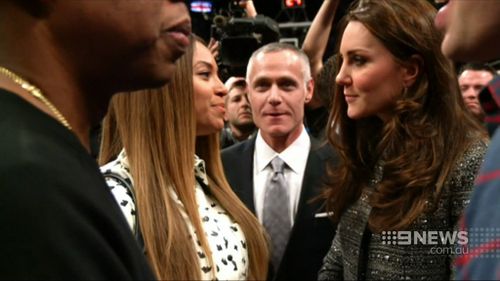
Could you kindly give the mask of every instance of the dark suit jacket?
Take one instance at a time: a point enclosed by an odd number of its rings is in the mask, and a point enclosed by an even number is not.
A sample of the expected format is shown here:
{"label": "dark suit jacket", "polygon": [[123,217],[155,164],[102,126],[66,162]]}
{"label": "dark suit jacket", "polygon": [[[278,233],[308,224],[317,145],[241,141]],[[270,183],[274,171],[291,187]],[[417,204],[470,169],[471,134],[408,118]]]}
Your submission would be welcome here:
{"label": "dark suit jacket", "polygon": [[[322,180],[325,175],[326,162],[334,160],[334,155],[331,148],[325,145],[320,146],[311,138],[311,148],[306,165],[298,208],[295,218],[294,225],[281,264],[278,269],[276,276],[269,276],[268,280],[317,280],[317,274],[322,264],[323,259],[330,247],[335,233],[335,227],[328,217],[315,218],[315,214],[325,213],[323,201],[308,202],[319,194],[322,187]],[[253,179],[253,161],[255,145],[255,138],[236,144],[222,151],[222,159],[227,179],[235,192],[251,211],[255,214]]]}

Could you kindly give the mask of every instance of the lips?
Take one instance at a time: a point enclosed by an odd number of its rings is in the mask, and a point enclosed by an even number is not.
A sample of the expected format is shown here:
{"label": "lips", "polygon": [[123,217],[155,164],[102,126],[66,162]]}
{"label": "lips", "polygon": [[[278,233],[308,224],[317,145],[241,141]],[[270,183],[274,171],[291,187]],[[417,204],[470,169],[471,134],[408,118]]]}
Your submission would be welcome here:
{"label": "lips", "polygon": [[477,102],[469,101],[471,102],[465,102],[466,106],[470,108],[470,107],[475,108],[480,108],[480,104]]}
{"label": "lips", "polygon": [[191,27],[191,23],[189,19],[187,19],[177,23],[172,26],[167,28],[162,31],[162,36],[164,36],[168,42],[174,49],[176,51],[182,55],[185,51],[185,50],[190,44]]}
{"label": "lips", "polygon": [[442,7],[438,12],[434,20],[434,23],[438,30],[445,30],[449,11],[449,7],[450,3],[448,3]]}
{"label": "lips", "polygon": [[279,117],[285,115],[285,113],[283,112],[268,112],[264,113],[265,116],[274,117]]}
{"label": "lips", "polygon": [[355,95],[345,95],[345,99],[347,103],[350,103],[355,101],[359,96]]}
{"label": "lips", "polygon": [[225,114],[225,104],[221,103],[223,104],[216,104],[212,105],[215,109],[223,114]]}
{"label": "lips", "polygon": [[251,118],[252,114],[251,111],[247,110],[245,110],[238,113],[240,114],[238,115],[243,116],[250,116]]}

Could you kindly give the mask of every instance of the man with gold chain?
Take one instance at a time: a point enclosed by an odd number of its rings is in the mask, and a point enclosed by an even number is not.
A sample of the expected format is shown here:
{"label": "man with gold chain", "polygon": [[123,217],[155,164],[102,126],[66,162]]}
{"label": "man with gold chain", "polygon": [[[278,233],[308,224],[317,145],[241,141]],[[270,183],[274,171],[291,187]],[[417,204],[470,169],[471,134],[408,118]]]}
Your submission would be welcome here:
{"label": "man with gold chain", "polygon": [[137,246],[122,214],[100,174],[96,164],[89,154],[89,131],[105,114],[108,103],[113,93],[163,85],[170,79],[175,68],[175,61],[182,55],[189,44],[190,17],[182,0],[153,1],[147,0],[130,1],[126,0],[92,1],[76,0],[1,0],[0,5],[0,130],[4,134],[0,139],[0,238],[2,244],[0,258],[0,279],[155,279],[143,253]]}

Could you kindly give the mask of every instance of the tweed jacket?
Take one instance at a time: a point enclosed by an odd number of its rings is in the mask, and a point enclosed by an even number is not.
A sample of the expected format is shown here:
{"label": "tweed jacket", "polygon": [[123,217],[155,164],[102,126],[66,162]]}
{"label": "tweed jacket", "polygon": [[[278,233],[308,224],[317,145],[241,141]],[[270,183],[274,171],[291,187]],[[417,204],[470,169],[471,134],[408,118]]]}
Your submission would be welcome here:
{"label": "tweed jacket", "polygon": [[[371,186],[363,191],[359,199],[345,211],[339,222],[337,233],[333,241],[332,246],[325,258],[318,276],[319,280],[334,280],[385,279],[426,280],[430,279],[439,280],[450,279],[451,258],[456,245],[417,243],[412,242],[408,245],[403,245],[386,232],[374,233],[368,231],[367,224],[371,209],[369,198],[374,186],[382,179],[383,167],[379,164],[375,169],[371,182]],[[475,178],[482,162],[487,146],[483,141],[478,141],[469,148],[451,173],[446,183],[436,209],[432,214],[423,214],[409,227],[408,231],[425,234],[431,231],[440,231],[444,233],[456,230],[458,220],[463,210],[469,201],[469,195],[472,190]]]}

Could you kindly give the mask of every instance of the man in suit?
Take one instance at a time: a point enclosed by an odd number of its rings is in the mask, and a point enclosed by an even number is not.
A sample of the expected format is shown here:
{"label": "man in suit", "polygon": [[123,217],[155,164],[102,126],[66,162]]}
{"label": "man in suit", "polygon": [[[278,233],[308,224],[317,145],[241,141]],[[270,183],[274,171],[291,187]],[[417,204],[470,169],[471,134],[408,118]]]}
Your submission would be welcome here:
{"label": "man in suit", "polygon": [[[309,202],[320,194],[326,163],[334,155],[328,147],[321,147],[310,138],[303,125],[304,105],[311,100],[314,86],[307,56],[300,50],[292,45],[276,43],[271,43],[255,51],[249,61],[246,78],[249,86],[249,98],[255,123],[259,129],[256,137],[223,150],[222,157],[227,179],[235,192],[251,211],[255,213],[270,235],[271,243],[271,264],[269,280],[287,280],[292,279],[315,280],[323,258],[330,246],[334,235],[335,229],[324,210],[324,202],[320,200]],[[284,164],[284,169],[277,172],[274,159],[280,159]],[[278,215],[282,210],[285,215]],[[283,228],[288,231],[282,233]],[[285,187],[280,189],[275,186]]]}

